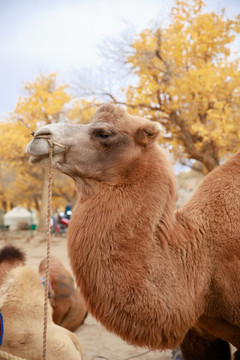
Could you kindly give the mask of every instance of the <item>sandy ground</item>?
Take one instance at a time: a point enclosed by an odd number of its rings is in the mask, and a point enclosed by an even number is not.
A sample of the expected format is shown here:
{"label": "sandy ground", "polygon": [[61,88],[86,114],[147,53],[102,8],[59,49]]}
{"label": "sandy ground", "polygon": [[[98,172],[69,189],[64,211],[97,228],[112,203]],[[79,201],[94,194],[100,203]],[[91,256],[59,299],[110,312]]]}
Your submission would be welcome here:
{"label": "sandy ground", "polygon": [[[150,352],[146,353],[147,349],[137,348],[128,344],[120,339],[120,338],[109,332],[98,322],[90,315],[88,315],[83,325],[78,328],[75,332],[79,339],[82,345],[84,360],[93,360],[97,359],[114,360],[125,360],[138,358],[146,360],[171,360],[171,351],[159,352]],[[32,234],[27,231],[20,232],[10,232],[0,233],[0,249],[7,244],[12,244],[21,248],[26,252],[27,258],[27,264],[32,266],[37,269],[40,262],[46,255],[46,245],[45,236],[35,232]],[[69,260],[67,254],[66,236],[59,237],[51,236],[51,254],[59,258],[65,265],[69,270],[70,268]]]}

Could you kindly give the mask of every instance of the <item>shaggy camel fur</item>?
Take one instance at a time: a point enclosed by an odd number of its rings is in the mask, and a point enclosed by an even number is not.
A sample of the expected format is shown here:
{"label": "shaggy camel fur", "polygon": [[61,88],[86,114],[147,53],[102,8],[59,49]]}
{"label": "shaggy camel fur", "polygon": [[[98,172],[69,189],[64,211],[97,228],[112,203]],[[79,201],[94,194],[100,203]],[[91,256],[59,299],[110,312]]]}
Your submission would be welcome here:
{"label": "shaggy camel fur", "polygon": [[[4,329],[3,338],[1,346],[1,350],[28,360],[42,360],[43,319],[44,311],[44,288],[40,281],[38,272],[27,266],[20,266],[11,270],[3,285],[1,286],[0,297],[0,307],[3,318]],[[48,304],[48,310],[47,349],[47,358],[53,360],[82,360],[81,347],[76,335],[65,329],[53,323],[50,304]]]}
{"label": "shaggy camel fur", "polygon": [[[53,301],[54,301],[53,312],[53,319],[54,323],[59,325],[71,331],[75,331],[84,321],[87,314],[87,310],[86,305],[81,294],[80,290],[75,288],[74,284],[74,280],[71,274],[65,267],[61,261],[58,258],[51,256],[50,261],[49,275],[51,286],[54,292]],[[45,276],[46,263],[46,259],[41,261],[39,267],[39,271],[40,275]]]}
{"label": "shaggy camel fur", "polygon": [[[240,349],[240,292],[239,288],[240,260],[240,152],[206,176],[191,200],[176,212],[176,186],[172,167],[165,153],[157,143],[160,131],[159,124],[129,115],[121,108],[107,103],[99,108],[90,124],[52,124],[40,128],[27,148],[32,163],[48,164],[49,138],[53,144],[53,167],[74,178],[79,197],[72,216],[68,233],[68,248],[72,268],[78,284],[85,298],[89,311],[109,329],[130,343],[155,349],[175,348],[180,343],[185,359],[197,360],[230,359],[229,342]],[[63,145],[64,149],[57,146],[57,142]],[[234,358],[239,359],[239,350]]]}
{"label": "shaggy camel fur", "polygon": [[0,286],[2,285],[9,271],[13,268],[21,265],[25,265],[26,260],[26,256],[24,252],[20,249],[12,245],[5,245],[0,251]]}

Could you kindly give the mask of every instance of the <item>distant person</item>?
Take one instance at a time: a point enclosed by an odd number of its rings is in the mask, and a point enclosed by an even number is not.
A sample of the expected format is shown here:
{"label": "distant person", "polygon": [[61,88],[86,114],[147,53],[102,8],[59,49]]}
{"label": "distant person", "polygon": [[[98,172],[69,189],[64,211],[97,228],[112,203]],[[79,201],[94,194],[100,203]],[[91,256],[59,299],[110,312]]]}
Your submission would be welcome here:
{"label": "distant person", "polygon": [[72,210],[71,211],[72,208],[71,203],[68,203],[65,208],[65,216],[68,220],[69,219],[71,218]]}

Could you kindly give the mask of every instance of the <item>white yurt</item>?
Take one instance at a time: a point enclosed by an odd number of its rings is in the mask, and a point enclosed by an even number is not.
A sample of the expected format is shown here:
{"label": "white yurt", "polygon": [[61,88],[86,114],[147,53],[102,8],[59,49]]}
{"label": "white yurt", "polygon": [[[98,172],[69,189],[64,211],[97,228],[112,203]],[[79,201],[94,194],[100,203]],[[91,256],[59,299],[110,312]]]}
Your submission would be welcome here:
{"label": "white yurt", "polygon": [[15,207],[12,209],[4,215],[4,225],[9,227],[10,230],[15,230],[17,229],[23,224],[29,225],[30,228],[32,221],[32,216],[31,212],[21,207]]}

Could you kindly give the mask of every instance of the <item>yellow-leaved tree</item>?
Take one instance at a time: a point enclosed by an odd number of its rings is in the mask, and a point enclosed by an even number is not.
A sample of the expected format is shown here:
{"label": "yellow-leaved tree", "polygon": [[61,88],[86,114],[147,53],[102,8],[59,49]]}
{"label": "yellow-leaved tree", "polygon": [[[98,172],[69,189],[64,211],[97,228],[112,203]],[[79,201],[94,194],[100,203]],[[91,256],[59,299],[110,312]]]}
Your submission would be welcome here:
{"label": "yellow-leaved tree", "polygon": [[[28,157],[25,153],[26,144],[30,141],[31,137],[30,133],[40,126],[56,122],[65,121],[68,111],[67,106],[73,98],[67,91],[68,85],[57,85],[57,75],[53,73],[47,76],[41,75],[33,82],[29,82],[25,84],[26,96],[20,96],[15,109],[11,114],[10,118],[7,122],[0,125],[1,139],[1,147],[0,154],[2,166],[2,172],[12,178],[8,185],[8,189],[5,193],[6,200],[18,204],[24,204],[29,207],[35,207],[39,212],[39,231],[46,231],[47,186],[48,186],[48,168],[36,168],[31,166],[28,161]],[[65,201],[69,201],[72,196],[74,191],[69,181],[66,177],[64,184],[65,190],[61,186],[61,191],[57,191],[53,188],[56,197],[65,194]],[[58,176],[57,180],[61,179]]]}
{"label": "yellow-leaved tree", "polygon": [[70,122],[85,124],[89,123],[93,117],[97,109],[97,107],[101,104],[97,101],[95,97],[90,100],[87,100],[83,98],[75,99],[72,103],[71,109],[69,110],[68,115],[68,119],[72,121]]}
{"label": "yellow-leaved tree", "polygon": [[176,158],[191,166],[196,160],[203,171],[208,172],[218,165],[220,161],[236,151],[240,149],[240,129],[239,125],[240,113],[240,70],[239,53],[235,54],[235,46],[239,44],[240,18],[227,19],[223,10],[220,15],[214,12],[204,12],[205,3],[201,0],[189,1],[177,0],[175,6],[171,9],[170,21],[165,28],[158,27],[146,29],[137,35],[132,46],[132,54],[127,56],[127,62],[137,77],[136,85],[129,86],[126,92],[126,104],[132,113],[143,115],[162,123],[162,141],[175,154]]}

